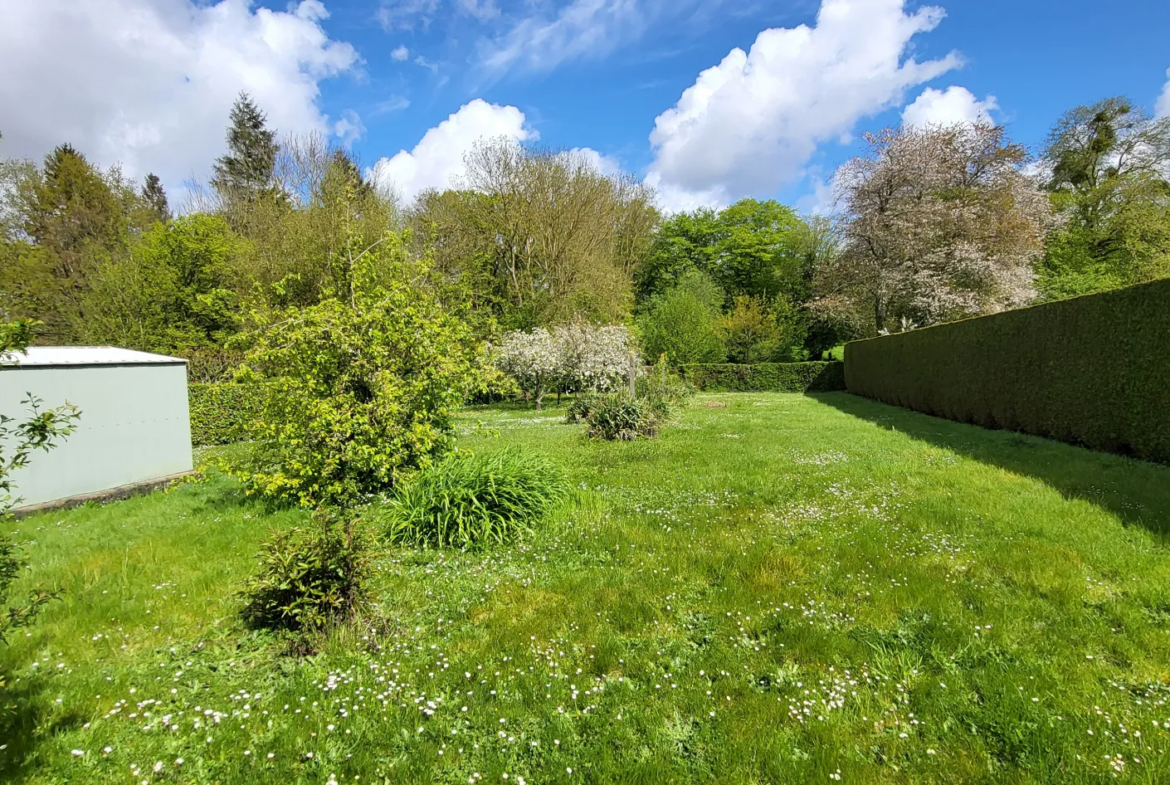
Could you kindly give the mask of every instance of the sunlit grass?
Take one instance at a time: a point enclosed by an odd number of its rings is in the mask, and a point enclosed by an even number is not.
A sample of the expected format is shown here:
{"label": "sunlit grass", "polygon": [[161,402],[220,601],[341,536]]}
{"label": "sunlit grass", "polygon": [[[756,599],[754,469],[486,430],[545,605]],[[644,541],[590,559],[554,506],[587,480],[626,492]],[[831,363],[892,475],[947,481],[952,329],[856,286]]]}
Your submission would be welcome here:
{"label": "sunlit grass", "polygon": [[298,512],[269,513],[240,499],[227,479],[149,497],[33,518],[18,524],[34,560],[26,584],[61,588],[66,598],[0,656],[20,705],[0,735],[0,778],[31,782],[453,782],[825,782],[1031,782],[1170,781],[1170,561],[1162,532],[1170,531],[1170,470],[1049,442],[950,423],[836,394],[818,397],[763,394],[702,397],[655,441],[593,443],[558,410],[486,409],[464,413],[460,446],[483,453],[514,446],[551,457],[568,473],[572,495],[534,535],[479,553],[393,548],[380,561],[375,622],[320,638],[314,655],[296,659],[279,640],[242,630],[235,593],[268,530],[304,520]]}

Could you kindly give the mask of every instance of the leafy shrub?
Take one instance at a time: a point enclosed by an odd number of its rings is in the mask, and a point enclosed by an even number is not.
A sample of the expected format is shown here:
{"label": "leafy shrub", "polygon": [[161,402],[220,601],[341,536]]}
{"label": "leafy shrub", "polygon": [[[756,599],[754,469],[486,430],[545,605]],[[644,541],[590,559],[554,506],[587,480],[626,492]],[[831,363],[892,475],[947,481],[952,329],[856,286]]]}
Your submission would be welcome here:
{"label": "leafy shrub", "polygon": [[695,271],[683,276],[676,286],[651,301],[648,309],[638,320],[644,350],[651,356],[665,355],[671,363],[701,363],[722,362],[727,355],[719,324],[723,296],[721,290],[704,274]]}
{"label": "leafy shrub", "polygon": [[697,364],[681,366],[679,370],[681,375],[698,390],[709,392],[755,392],[764,391],[787,392],[817,392],[840,391],[845,389],[844,364],[839,362],[809,362],[805,363],[780,363],[747,365],[725,364]]}
{"label": "leafy shrub", "polygon": [[258,572],[245,583],[242,593],[246,603],[242,613],[248,625],[259,628],[309,631],[354,617],[368,601],[368,580],[371,575],[375,538],[367,525],[353,521],[342,523],[332,513],[318,512],[313,526],[276,532],[262,545]]}
{"label": "leafy shrub", "polygon": [[[0,523],[8,521],[10,508],[20,501],[14,494],[13,472],[28,465],[34,450],[49,451],[75,430],[80,414],[76,407],[67,404],[53,409],[42,409],[40,400],[29,393],[23,403],[28,408],[28,418],[20,421],[0,413]],[[23,604],[0,608],[0,643],[6,643],[8,632],[30,625],[44,606],[57,597],[55,593],[34,589]],[[28,561],[7,532],[0,531],[0,602],[6,601],[9,590]],[[0,322],[0,367],[15,354],[24,352],[33,338],[38,322],[19,320],[14,322]]]}
{"label": "leafy shrub", "polygon": [[514,451],[502,451],[489,455],[454,455],[420,473],[402,486],[381,515],[384,520],[386,533],[391,540],[438,547],[475,548],[502,543],[519,533],[530,531],[564,495],[566,488],[564,477],[555,465],[543,457]]}
{"label": "leafy shrub", "polygon": [[663,416],[660,412],[660,405],[646,399],[632,398],[625,394],[611,394],[602,397],[590,412],[586,421],[588,425],[587,433],[590,438],[612,441],[633,441],[639,438],[652,438],[657,435]]}
{"label": "leafy shrub", "polygon": [[566,418],[566,423],[571,424],[578,424],[586,421],[603,396],[590,392],[584,392],[576,395],[567,407]]}
{"label": "leafy shrub", "polygon": [[695,393],[695,387],[661,359],[660,362],[637,379],[636,386],[637,397],[646,400],[661,418],[665,419],[677,409],[683,407]]}
{"label": "leafy shrub", "polygon": [[846,344],[845,366],[849,392],[940,417],[982,426],[1017,431],[1170,464],[1170,371],[1165,350],[1170,343],[1170,320],[1167,316],[1170,280],[1162,280],[1113,291]]}
{"label": "leafy shrub", "polygon": [[264,396],[268,394],[270,387],[264,384],[247,384],[225,383],[204,384],[196,383],[188,386],[192,445],[198,446],[230,444],[241,440],[245,434],[247,424],[260,415],[264,408]]}
{"label": "leafy shrub", "polygon": [[[262,412],[246,425],[252,446],[246,462],[233,468],[249,492],[271,500],[310,506],[359,504],[393,487],[397,481],[442,456],[453,444],[452,416],[474,381],[472,340],[469,328],[445,310],[434,290],[426,284],[426,261],[407,258],[399,235],[389,235],[376,254],[381,258],[375,267],[372,252],[364,253],[361,267],[355,263],[349,288],[308,307],[257,314],[263,326],[247,357],[250,381],[269,381],[271,393],[265,396]],[[386,269],[400,270],[400,275],[385,274]]]}

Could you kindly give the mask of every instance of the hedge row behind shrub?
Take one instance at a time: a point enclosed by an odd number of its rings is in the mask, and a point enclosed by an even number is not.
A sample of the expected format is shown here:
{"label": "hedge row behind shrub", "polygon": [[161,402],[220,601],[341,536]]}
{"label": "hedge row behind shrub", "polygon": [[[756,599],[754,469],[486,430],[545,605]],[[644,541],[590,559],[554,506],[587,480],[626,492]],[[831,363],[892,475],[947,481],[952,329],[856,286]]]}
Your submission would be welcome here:
{"label": "hedge row behind shrub", "polygon": [[803,363],[779,363],[744,365],[730,364],[693,364],[680,366],[680,371],[684,378],[698,389],[707,392],[757,392],[764,391],[787,392],[818,392],[845,390],[844,364],[840,362],[807,362]]}
{"label": "hedge row behind shrub", "polygon": [[202,384],[196,383],[188,385],[190,420],[193,446],[219,445],[232,443],[241,439],[244,424],[260,414],[268,387],[262,384],[246,384],[224,383]]}
{"label": "hedge row behind shrub", "polygon": [[846,380],[851,393],[952,420],[1027,433],[1155,461],[1170,461],[1170,279],[846,345]]}

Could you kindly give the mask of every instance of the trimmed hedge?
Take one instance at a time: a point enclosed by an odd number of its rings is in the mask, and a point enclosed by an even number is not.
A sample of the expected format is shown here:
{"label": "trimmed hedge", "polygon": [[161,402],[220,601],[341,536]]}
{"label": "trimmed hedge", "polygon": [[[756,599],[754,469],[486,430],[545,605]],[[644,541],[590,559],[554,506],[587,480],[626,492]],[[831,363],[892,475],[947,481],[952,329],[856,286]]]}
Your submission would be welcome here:
{"label": "trimmed hedge", "polygon": [[802,363],[776,363],[745,365],[735,364],[692,364],[679,366],[681,375],[699,390],[710,392],[818,392],[845,390],[844,364],[840,362],[806,362]]}
{"label": "trimmed hedge", "polygon": [[190,420],[193,446],[222,445],[240,440],[244,424],[259,414],[262,408],[267,388],[262,384],[246,384],[224,383],[207,384],[193,383],[188,386]]}
{"label": "trimmed hedge", "polygon": [[936,416],[986,427],[1018,431],[1153,461],[1170,462],[1170,279],[846,345],[846,385],[851,393]]}

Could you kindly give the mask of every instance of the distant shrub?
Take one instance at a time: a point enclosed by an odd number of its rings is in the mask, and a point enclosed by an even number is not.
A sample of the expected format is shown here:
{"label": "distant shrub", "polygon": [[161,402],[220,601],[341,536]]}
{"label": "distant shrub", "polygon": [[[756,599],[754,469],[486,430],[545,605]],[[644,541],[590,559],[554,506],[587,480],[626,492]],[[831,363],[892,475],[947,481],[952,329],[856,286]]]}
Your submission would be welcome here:
{"label": "distant shrub", "polygon": [[245,438],[244,431],[247,424],[260,415],[264,407],[264,398],[270,388],[264,384],[213,383],[209,384],[194,383],[189,385],[188,390],[192,445],[199,446],[231,444]]}
{"label": "distant shrub", "polygon": [[666,419],[678,409],[685,406],[696,391],[693,385],[677,373],[662,359],[658,364],[649,369],[636,380],[637,397],[646,401],[661,419]]}
{"label": "distant shrub", "polygon": [[391,541],[438,547],[469,549],[499,544],[532,529],[566,493],[566,481],[557,466],[544,457],[515,451],[503,451],[487,455],[455,455],[421,472],[402,486],[381,513],[376,513]]}
{"label": "distant shrub", "polygon": [[781,363],[746,365],[726,364],[703,364],[684,365],[679,368],[681,375],[699,390],[707,392],[817,392],[840,391],[845,389],[844,364],[839,362],[806,362],[802,363]]}
{"label": "distant shrub", "polygon": [[354,617],[368,601],[368,580],[372,572],[372,558],[376,541],[367,525],[353,521],[342,522],[326,512],[318,512],[313,526],[277,532],[264,543],[259,560],[259,571],[245,583],[242,593],[246,603],[242,614],[249,625],[257,628],[311,631]]}
{"label": "distant shrub", "polygon": [[595,393],[586,392],[577,394],[567,407],[566,420],[567,424],[577,424],[586,421],[593,410],[598,404],[603,396]]}
{"label": "distant shrub", "polygon": [[646,399],[632,398],[625,394],[611,394],[602,397],[590,412],[586,421],[588,426],[587,433],[590,438],[612,441],[633,441],[639,438],[654,438],[658,433],[663,416],[660,412],[660,405]]}

